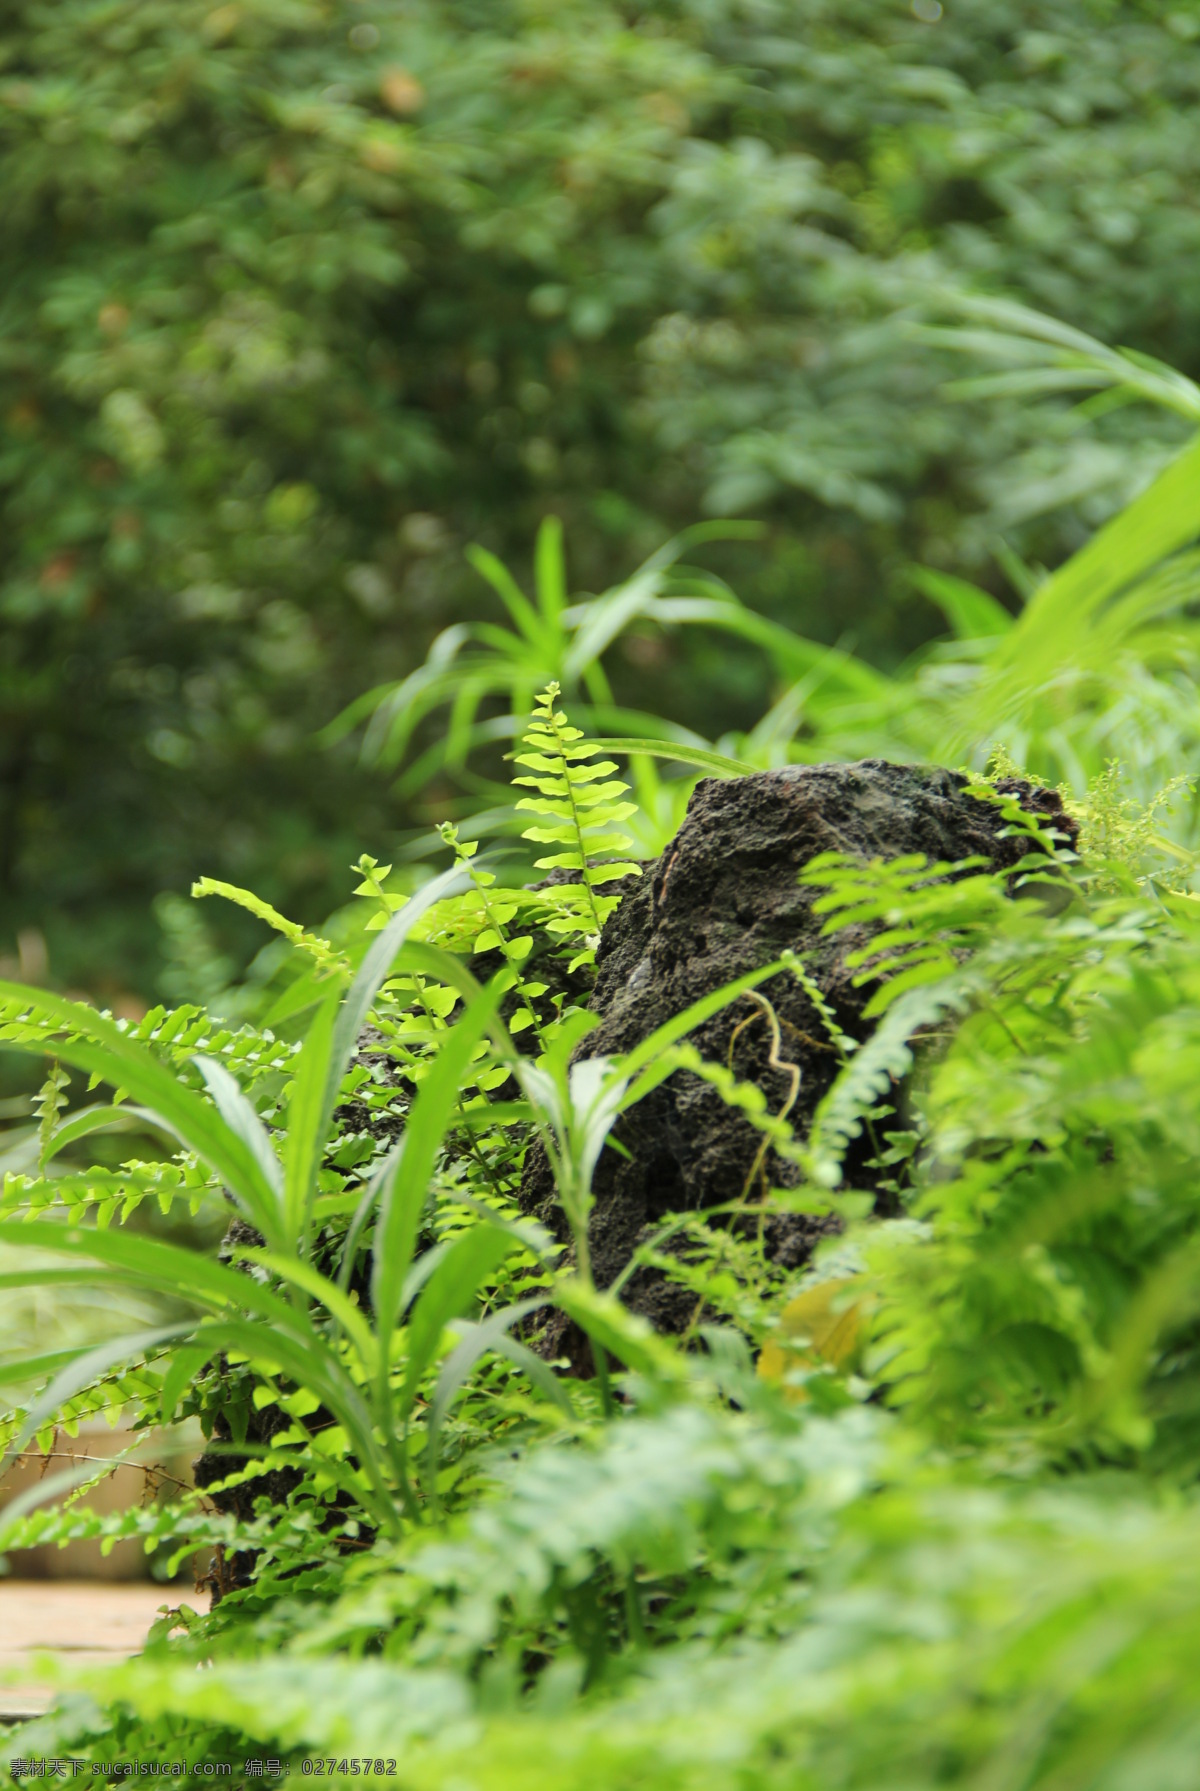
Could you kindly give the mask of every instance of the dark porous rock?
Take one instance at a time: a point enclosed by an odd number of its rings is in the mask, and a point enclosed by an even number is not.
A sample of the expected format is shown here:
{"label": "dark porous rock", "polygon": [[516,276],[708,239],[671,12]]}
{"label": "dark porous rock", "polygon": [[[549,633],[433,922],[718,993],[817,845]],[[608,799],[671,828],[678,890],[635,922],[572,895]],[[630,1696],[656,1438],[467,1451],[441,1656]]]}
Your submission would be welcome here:
{"label": "dark porous rock", "polygon": [[[799,954],[848,1035],[862,1039],[871,1029],[861,1014],[870,990],[855,988],[844,958],[870,936],[858,926],[824,938],[813,904],[820,891],[799,884],[799,872],[819,853],[834,850],[870,859],[922,853],[931,861],[958,861],[978,854],[1002,871],[1017,864],[1029,842],[1010,835],[998,806],[967,794],[964,778],[949,771],[869,761],[804,767],[698,783],[679,833],[656,864],[629,890],[603,931],[590,1007],[602,1020],[577,1049],[577,1058],[625,1053],[695,1001],[791,949]],[[667,1214],[710,1208],[774,1186],[795,1185],[800,1171],[770,1153],[755,1167],[762,1136],[704,1080],[680,1070],[621,1118],[613,1133],[627,1155],[605,1147],[595,1175],[590,1245],[596,1285],[609,1286]],[[759,985],[778,1018],[783,1043],[776,1059],[799,1065],[802,1078],[790,1121],[803,1136],[838,1067],[838,1056],[804,988],[788,972]],[[702,1055],[761,1087],[774,1114],[783,1109],[793,1076],[772,1066],[768,1015],[745,995],[691,1033]],[[680,1332],[695,1315],[696,1295],[659,1275],[640,1268],[623,1288],[625,1302],[663,1331]],[[786,1268],[802,1265],[835,1220],[774,1214],[764,1226],[768,1256]],[[566,1243],[568,1235],[544,1152],[536,1143],[527,1157],[520,1204]],[[995,786],[1072,840],[1076,831],[1055,793],[1016,781]],[[588,1371],[587,1341],[562,1315],[554,1315],[539,1348]],[[865,1146],[847,1167],[855,1187],[870,1188]]]}

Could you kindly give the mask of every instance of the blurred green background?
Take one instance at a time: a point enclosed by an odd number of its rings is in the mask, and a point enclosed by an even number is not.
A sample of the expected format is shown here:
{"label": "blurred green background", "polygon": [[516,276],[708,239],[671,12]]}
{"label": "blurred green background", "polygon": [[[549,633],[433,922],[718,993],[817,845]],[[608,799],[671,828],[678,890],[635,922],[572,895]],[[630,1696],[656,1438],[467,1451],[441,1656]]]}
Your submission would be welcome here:
{"label": "blurred green background", "polygon": [[[233,908],[196,918],[182,898],[200,873],[246,885],[306,923],[346,901],[360,851],[386,859],[442,792],[405,806],[348,737],[328,748],[315,737],[354,697],[418,664],[440,627],[500,608],[462,553],[478,540],[526,576],[540,518],[563,518],[573,589],[602,590],[679,527],[709,515],[762,518],[763,538],[703,550],[745,600],[796,630],[893,665],[944,626],[907,577],[913,561],[966,574],[1014,606],[1010,555],[1052,566],[1153,471],[1184,433],[1106,404],[948,402],[946,377],[972,370],[911,330],[916,310],[959,286],[1008,295],[1200,377],[1200,11],[1188,0],[653,0],[639,5],[501,0],[28,0],[5,7],[0,47],[0,947],[5,969],[127,1007],[237,972],[262,940],[261,929]],[[753,649],[641,631],[611,655],[616,695],[714,734],[754,719],[772,692]]]}

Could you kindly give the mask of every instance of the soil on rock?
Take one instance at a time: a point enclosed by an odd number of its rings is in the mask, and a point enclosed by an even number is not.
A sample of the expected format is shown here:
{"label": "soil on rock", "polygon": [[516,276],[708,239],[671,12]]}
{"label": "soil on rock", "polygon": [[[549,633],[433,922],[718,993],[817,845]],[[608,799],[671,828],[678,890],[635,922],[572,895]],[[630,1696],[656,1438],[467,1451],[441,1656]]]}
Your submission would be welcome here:
{"label": "soil on rock", "polygon": [[[679,833],[658,862],[630,889],[604,928],[589,1007],[602,1018],[575,1053],[578,1058],[625,1053],[692,1003],[790,949],[798,953],[847,1034],[862,1039],[870,1029],[862,1014],[870,990],[856,988],[844,960],[869,934],[856,926],[822,938],[823,917],[812,910],[819,890],[799,884],[799,873],[817,853],[834,850],[870,859],[922,853],[933,863],[980,855],[1001,871],[1017,864],[1028,842],[1005,835],[1006,824],[997,806],[967,794],[963,777],[948,771],[871,761],[806,767],[698,783]],[[590,1242],[596,1285],[608,1287],[668,1214],[702,1210],[797,1181],[799,1170],[770,1153],[755,1170],[762,1137],[714,1088],[690,1072],[679,1071],[624,1116],[613,1132],[626,1155],[605,1147],[596,1172]],[[785,972],[760,985],[782,1029],[780,1059],[799,1066],[802,1078],[789,1121],[802,1136],[836,1072],[839,1059],[808,996],[794,977]],[[772,1067],[769,1017],[755,1001],[743,996],[690,1035],[702,1055],[763,1088],[772,1112],[780,1112],[791,1090],[792,1075]],[[696,1295],[659,1274],[640,1268],[625,1285],[623,1300],[660,1330],[679,1333],[695,1316]],[[763,1227],[768,1256],[786,1268],[802,1265],[834,1220],[776,1214]],[[543,1150],[534,1144],[527,1159],[520,1204],[565,1242],[568,1236]],[[586,1373],[591,1365],[585,1337],[561,1315],[553,1316],[539,1347]],[[1053,792],[1015,781],[996,786],[1072,839],[1076,830]],[[873,1186],[861,1162],[852,1166],[854,1186]]]}

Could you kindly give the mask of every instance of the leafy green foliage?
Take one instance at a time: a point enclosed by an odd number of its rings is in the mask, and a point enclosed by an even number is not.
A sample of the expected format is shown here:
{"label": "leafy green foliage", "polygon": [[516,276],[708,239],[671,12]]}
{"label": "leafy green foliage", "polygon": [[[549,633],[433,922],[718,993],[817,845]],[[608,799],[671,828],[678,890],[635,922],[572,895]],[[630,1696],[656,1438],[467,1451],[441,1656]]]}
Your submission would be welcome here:
{"label": "leafy green foliage", "polygon": [[[4,543],[0,577],[0,927],[42,926],[62,985],[197,999],[200,988],[156,987],[142,921],[148,898],[209,873],[313,922],[342,897],[340,866],[367,846],[396,862],[398,822],[381,779],[311,741],[368,683],[402,685],[446,626],[492,627],[492,662],[506,667],[514,635],[547,635],[532,682],[489,684],[512,715],[554,676],[573,706],[606,683],[619,703],[712,734],[747,725],[763,708],[764,670],[751,650],[673,634],[671,615],[647,606],[576,683],[551,657],[546,609],[480,618],[475,573],[528,555],[547,514],[566,525],[577,591],[612,591],[698,514],[763,516],[766,535],[704,554],[763,615],[829,647],[852,636],[888,666],[942,626],[907,565],[984,585],[992,620],[1163,463],[1188,426],[1188,387],[1145,356],[1197,375],[1194,110],[1200,57],[1189,6],[1093,0],[957,0],[934,19],[876,0],[689,0],[625,6],[346,1],[20,0],[7,17],[1,115],[6,173],[0,354]],[[1036,306],[1136,353],[1110,365],[1120,384],[1170,399],[1157,427],[1109,400],[1077,336],[1030,339],[1027,361],[911,331],[963,316],[945,300],[965,287]],[[982,363],[1015,398],[943,402],[940,385]],[[255,934],[229,917],[218,955],[247,954]],[[553,625],[581,644],[570,602]],[[469,655],[444,635],[442,660]]]}
{"label": "leafy green foliage", "polygon": [[[1052,574],[1030,584],[1021,616],[996,622],[996,606],[985,590],[928,569],[915,574],[955,628],[954,641],[936,643],[890,677],[841,651],[822,648],[727,600],[672,600],[670,620],[745,634],[766,652],[786,688],[756,728],[709,744],[694,735],[676,743],[655,726],[641,737],[609,736],[608,745],[631,756],[640,811],[631,826],[644,851],[659,852],[679,822],[685,783],[659,781],[655,761],[670,759],[721,775],[831,757],[878,756],[1013,766],[1044,781],[1063,781],[1078,803],[1114,757],[1114,716],[1121,716],[1122,765],[1142,805],[1178,793],[1178,757],[1195,743],[1196,605],[1200,564],[1196,544],[1200,501],[1200,437],[1184,447],[1125,509]],[[1073,358],[1085,359],[1078,336],[1015,306],[990,305],[988,340],[1023,358],[1039,329],[1074,340]],[[1173,409],[1177,398],[1169,380],[1155,378],[1130,387],[1130,397]],[[1119,375],[1095,343],[1095,380],[1113,383]],[[506,824],[502,809],[492,808],[485,821],[496,829]],[[592,705],[586,713],[601,725],[612,711]],[[579,607],[601,612],[616,593]],[[461,668],[460,690],[473,690],[469,666]],[[500,791],[475,781],[499,803]]]}
{"label": "leafy green foliage", "polygon": [[[49,1063],[25,1157],[4,1179],[0,1286],[77,1298],[101,1280],[129,1298],[128,1328],[103,1337],[54,1334],[41,1354],[0,1352],[7,1457],[96,1412],[124,1413],[139,1430],[195,1417],[210,1438],[206,1484],[161,1507],[104,1518],[81,1507],[79,1473],[38,1485],[0,1513],[0,1545],[132,1536],[173,1558],[210,1546],[215,1607],[168,1606],[140,1658],[113,1669],[56,1668],[60,1705],[5,1743],[20,1778],[40,1756],[214,1764],[269,1753],[342,1780],[380,1759],[408,1786],[766,1788],[1188,1785],[1196,1778],[1197,1500],[1200,1483],[1200,919],[1191,778],[1176,769],[1194,738],[1197,449],[1189,444],[1001,627],[987,593],[929,575],[957,641],[891,680],[842,655],[824,663],[764,632],[791,695],[730,754],[658,735],[617,736],[635,766],[636,800],[548,682],[523,730],[508,817],[566,880],[535,889],[452,821],[439,835],[454,863],[409,894],[370,853],[357,860],[365,937],[344,949],[236,886],[206,883],[278,932],[301,970],[279,999],[301,1042],[187,1007],[132,1023],[28,986],[0,983],[0,1044]],[[695,1002],[622,1057],[578,1057],[594,944],[634,839],[651,839],[689,784],[660,785],[645,763],[666,750],[718,775],[879,738],[971,744],[968,797],[993,804],[1024,852],[1014,868],[820,855],[801,874],[875,1030],[855,1039],[794,951]],[[696,1295],[685,1335],[659,1337],[592,1273],[592,1179],[617,1117],[682,1067],[717,1089],[796,1172],[794,1187],[745,1191],[722,1212],[666,1214],[634,1253]],[[760,984],[783,974],[803,983],[839,1067],[804,1136],[792,1125],[800,1069],[782,1106],[700,1055],[691,1034],[739,996],[765,1015],[775,1069],[783,1040]],[[1078,336],[991,309],[986,323],[1048,346],[1028,379],[1136,391],[1191,417],[1189,387],[1134,357],[1098,357]],[[146,1209],[223,1198],[238,1218],[219,1257],[136,1229]],[[1078,850],[1021,807],[1012,785],[1024,742],[1039,776],[1062,775]],[[536,1138],[550,1168],[570,1243],[562,1249],[520,1211],[523,1159]],[[595,1374],[568,1382],[536,1349],[540,1316],[552,1303],[587,1335]],[[805,1215],[832,1231],[799,1278],[765,1256],[764,1225],[778,1214]],[[173,1154],[114,1166],[79,1159],[130,1125]],[[542,611],[564,594],[554,530],[541,548]],[[75,1074],[113,1098],[74,1108]],[[578,671],[593,720],[601,682]],[[1128,779],[1107,749],[1130,743]]]}
{"label": "leafy green foliage", "polygon": [[[843,1065],[806,1139],[686,1043],[688,1031],[743,985],[717,992],[623,1060],[569,1062],[583,1019],[565,1010],[521,1061],[496,1017],[528,954],[506,959],[501,880],[474,888],[503,970],[484,994],[445,948],[411,936],[476,870],[468,847],[426,897],[390,918],[341,1011],[383,1023],[440,986],[461,994],[424,1047],[403,1054],[403,1134],[352,1205],[315,1156],[337,1066],[336,989],[286,1064],[291,1086],[281,1101],[243,1044],[239,1074],[277,1103],[282,1155],[216,1056],[190,1061],[163,1020],[113,1058],[133,1098],[166,1097],[150,1064],[178,1056],[176,1125],[275,1241],[235,1251],[263,1280],[142,1240],[29,1217],[2,1232],[141,1286],[187,1288],[191,1318],[51,1365],[46,1392],[14,1413],[14,1440],[108,1400],[156,1419],[174,1409],[276,1409],[284,1420],[262,1445],[235,1428],[229,1475],[172,1507],[110,1516],[25,1502],[5,1518],[6,1546],[92,1535],[254,1560],[252,1584],[229,1587],[211,1614],[172,1610],[140,1660],[89,1678],[99,1702],[72,1700],[13,1739],[11,1755],[223,1759],[376,1756],[403,1745],[404,1782],[594,1786],[615,1774],[661,1791],[704,1783],[868,1786],[901,1761],[914,1784],[968,1783],[1019,1751],[1029,1783],[1049,1786],[1098,1762],[1191,1761],[1192,1586],[1181,1566],[1194,1542],[1196,1289],[1195,920],[1178,849],[1157,832],[1166,799],[1141,810],[1108,771],[1078,805],[1095,857],[1076,857],[984,779],[972,786],[1029,838],[1019,871],[823,857],[805,871],[830,930],[868,928],[846,971],[872,982],[878,1029],[857,1046],[818,1002]],[[745,1243],[731,1254],[691,1215],[701,1253],[682,1266],[650,1245],[638,1254],[693,1285],[735,1328],[705,1327],[699,1355],[655,1337],[591,1284],[586,1248],[590,1171],[616,1113],[682,1065],[705,1074],[807,1172],[779,1201],[843,1214],[853,1231],[819,1258],[803,1299]],[[454,1135],[479,1104],[480,1045],[516,1077],[526,1104],[495,1100],[491,1130],[540,1128],[575,1239],[575,1262],[559,1269],[510,1203],[520,1157],[479,1162]],[[88,1064],[112,1023],[11,990],[13,1040]],[[563,1387],[521,1334],[546,1298],[590,1330],[599,1381]],[[872,1220],[838,1187],[848,1142],[864,1124],[895,1164],[904,1217]],[[575,767],[595,768],[548,693],[534,728],[539,795],[561,808]],[[822,1355],[803,1335],[826,1283],[855,1306],[866,1349]],[[241,1518],[210,1503],[283,1469],[293,1489]],[[371,1238],[369,1299],[357,1293],[352,1261]],[[30,1215],[37,1184],[24,1179],[9,1200]],[[812,983],[791,956],[742,984],[786,970]],[[888,1129],[903,1081],[906,1133]]]}

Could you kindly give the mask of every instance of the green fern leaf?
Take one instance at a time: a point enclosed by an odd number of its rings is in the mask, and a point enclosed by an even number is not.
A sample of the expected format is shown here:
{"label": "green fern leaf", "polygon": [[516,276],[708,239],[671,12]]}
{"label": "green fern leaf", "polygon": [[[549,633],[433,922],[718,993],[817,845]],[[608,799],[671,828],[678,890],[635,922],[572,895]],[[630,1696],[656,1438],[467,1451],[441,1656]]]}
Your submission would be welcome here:
{"label": "green fern leaf", "polygon": [[555,708],[560,686],[552,682],[538,699],[519,752],[512,755],[515,763],[524,767],[527,774],[514,777],[514,786],[536,790],[537,794],[518,798],[516,808],[540,817],[522,833],[533,844],[562,846],[564,850],[536,859],[537,869],[575,871],[580,879],[576,890],[553,891],[559,913],[546,924],[552,935],[584,935],[591,951],[615,900],[596,894],[604,884],[641,872],[628,858],[633,842],[618,826],[637,811],[637,805],[627,800],[630,786],[611,775],[617,768],[613,761],[597,757],[604,750],[599,743],[584,741],[582,731],[570,725],[564,712]]}

